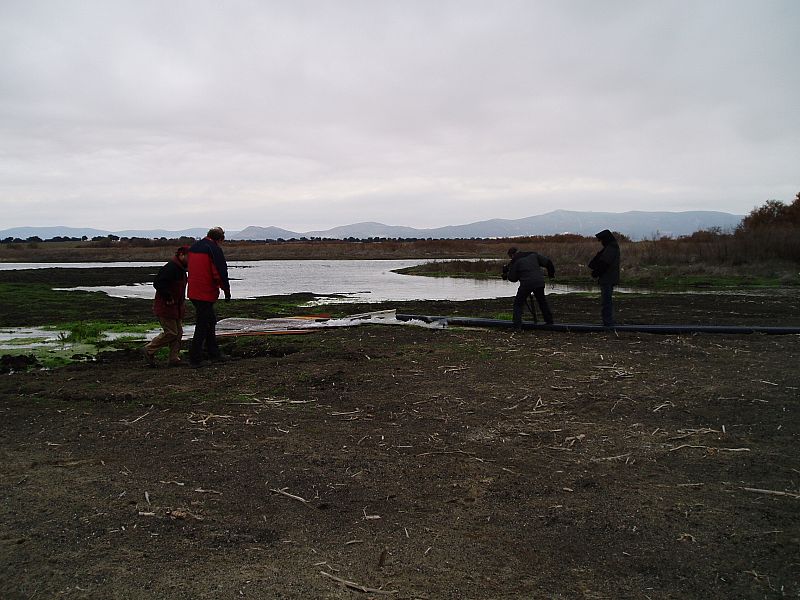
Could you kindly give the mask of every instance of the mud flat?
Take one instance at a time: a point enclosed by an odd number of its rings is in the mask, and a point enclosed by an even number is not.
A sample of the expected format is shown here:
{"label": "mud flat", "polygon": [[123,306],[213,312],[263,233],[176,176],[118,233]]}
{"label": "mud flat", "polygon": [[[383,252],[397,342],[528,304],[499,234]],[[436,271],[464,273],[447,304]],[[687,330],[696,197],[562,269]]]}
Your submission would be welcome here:
{"label": "mud flat", "polygon": [[[477,329],[431,330],[375,326],[319,332],[301,337],[245,338],[224,342],[233,359],[197,370],[143,368],[135,349],[101,354],[97,362],[0,376],[0,495],[0,593],[1,597],[168,598],[780,598],[800,595],[799,336],[520,333]],[[619,318],[632,322],[799,324],[794,296],[705,296],[621,297]],[[399,307],[408,312],[492,316],[509,310],[509,299],[464,303],[419,303]],[[567,296],[552,300],[558,320],[591,320],[597,311],[596,298]],[[240,311],[267,317],[269,303],[220,305],[224,317]]]}

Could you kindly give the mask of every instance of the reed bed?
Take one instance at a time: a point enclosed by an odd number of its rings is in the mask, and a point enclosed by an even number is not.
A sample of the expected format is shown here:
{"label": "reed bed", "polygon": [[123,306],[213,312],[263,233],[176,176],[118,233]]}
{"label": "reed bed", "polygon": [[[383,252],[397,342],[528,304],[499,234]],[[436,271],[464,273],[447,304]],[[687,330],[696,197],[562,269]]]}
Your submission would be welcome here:
{"label": "reed bed", "polygon": [[[225,242],[224,247],[228,260],[381,259],[429,259],[437,261],[454,259],[460,262],[456,266],[438,262],[428,267],[429,274],[483,276],[498,276],[500,264],[507,260],[506,251],[511,246],[538,252],[552,259],[560,277],[586,277],[586,263],[601,247],[594,238],[574,235],[524,237],[505,239],[411,240],[375,240],[365,241],[319,240],[272,242]],[[797,280],[800,267],[800,228],[772,228],[733,234],[699,232],[691,236],[677,239],[663,238],[631,242],[621,235],[622,267],[628,278],[660,278],[666,273],[676,276],[736,276],[769,277],[791,282]],[[0,244],[0,262],[70,262],[159,261],[169,259],[179,241],[160,241],[160,245],[138,245],[136,240],[122,240],[112,243],[36,243]]]}

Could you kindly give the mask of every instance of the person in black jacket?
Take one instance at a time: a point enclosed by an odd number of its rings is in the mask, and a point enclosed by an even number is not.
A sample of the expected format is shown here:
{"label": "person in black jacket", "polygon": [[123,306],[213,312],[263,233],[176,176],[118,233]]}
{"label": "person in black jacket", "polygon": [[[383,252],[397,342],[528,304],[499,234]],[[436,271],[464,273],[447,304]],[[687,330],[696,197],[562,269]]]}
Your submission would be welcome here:
{"label": "person in black jacket", "polygon": [[607,327],[613,327],[615,323],[613,312],[612,294],[614,286],[619,283],[620,275],[620,249],[617,241],[612,232],[606,229],[596,234],[596,238],[603,244],[603,249],[595,255],[588,265],[591,270],[592,277],[597,278],[601,289],[601,316],[603,325]]}
{"label": "person in black jacket", "polygon": [[555,270],[553,263],[550,259],[535,252],[521,252],[515,247],[508,249],[508,255],[512,260],[506,273],[504,268],[505,278],[512,282],[519,282],[519,286],[515,297],[513,309],[513,317],[514,327],[518,329],[522,327],[522,315],[528,297],[533,294],[541,310],[545,323],[553,324],[553,317],[544,293],[545,281],[542,272],[542,267],[546,268],[549,278],[554,278]]}
{"label": "person in black jacket", "polygon": [[158,349],[165,346],[170,348],[168,366],[180,366],[184,364],[179,355],[183,333],[182,322],[186,312],[185,301],[185,293],[187,282],[186,270],[188,262],[188,246],[182,246],[177,249],[174,257],[161,268],[155,278],[153,285],[156,291],[153,307],[153,313],[157,316],[164,331],[147,344],[143,350],[146,363],[151,367],[155,367],[155,354]]}

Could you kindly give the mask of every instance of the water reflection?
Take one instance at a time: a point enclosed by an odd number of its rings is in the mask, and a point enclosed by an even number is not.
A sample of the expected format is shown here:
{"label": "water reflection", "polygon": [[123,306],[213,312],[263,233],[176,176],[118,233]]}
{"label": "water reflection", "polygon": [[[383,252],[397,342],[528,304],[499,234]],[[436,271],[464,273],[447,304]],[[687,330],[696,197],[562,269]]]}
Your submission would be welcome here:
{"label": "water reflection", "polygon": [[[375,302],[421,300],[466,300],[508,297],[515,294],[517,285],[500,280],[481,280],[450,278],[437,278],[397,274],[393,270],[430,262],[424,259],[412,260],[336,260],[270,261],[237,261],[228,263],[233,298],[249,298],[307,292],[324,297],[323,303]],[[90,291],[102,291],[113,297],[152,298],[153,289],[149,281],[134,285],[68,288]],[[546,292],[550,294],[570,293],[588,288],[548,284]],[[139,266],[132,263],[124,266]]]}
{"label": "water reflection", "polygon": [[[234,298],[250,298],[306,292],[321,296],[315,303],[335,303],[400,301],[413,300],[469,300],[508,297],[515,295],[516,285],[499,279],[485,280],[428,277],[396,274],[392,270],[431,262],[430,258],[402,260],[303,260],[281,261],[233,261],[229,264]],[[119,262],[115,263],[0,263],[0,270],[55,268],[93,268],[161,266],[164,262]],[[723,289],[659,290],[660,294],[788,295],[796,298],[797,288]],[[133,285],[61,288],[104,292],[111,297],[152,299],[154,292],[150,281]],[[547,282],[546,294],[561,294],[579,292],[598,293],[598,288],[589,284],[581,286],[559,284],[556,279],[556,283]],[[617,287],[615,293],[655,293],[650,289]]]}

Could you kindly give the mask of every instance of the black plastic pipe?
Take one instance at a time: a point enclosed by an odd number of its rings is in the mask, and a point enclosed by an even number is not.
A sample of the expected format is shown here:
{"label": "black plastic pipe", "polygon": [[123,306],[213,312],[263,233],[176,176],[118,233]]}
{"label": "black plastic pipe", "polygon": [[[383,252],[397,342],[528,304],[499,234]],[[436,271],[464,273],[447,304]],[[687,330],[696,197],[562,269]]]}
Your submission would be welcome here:
{"label": "black plastic pipe", "polygon": [[[800,327],[733,326],[687,325],[616,325],[612,327],[588,324],[564,324],[560,323],[549,325],[523,321],[522,328],[526,330],[554,331],[563,332],[599,332],[610,331],[667,334],[704,333],[723,334],[746,334],[759,333],[777,335],[800,334]],[[509,320],[463,317],[397,314],[396,318],[401,321],[418,320],[429,323],[440,321],[453,326],[513,328],[513,322]]]}

